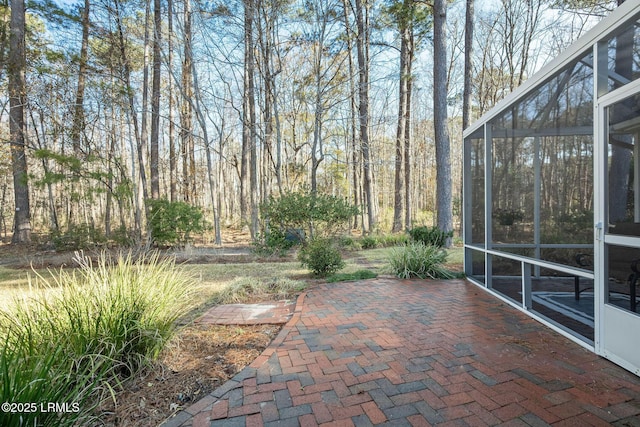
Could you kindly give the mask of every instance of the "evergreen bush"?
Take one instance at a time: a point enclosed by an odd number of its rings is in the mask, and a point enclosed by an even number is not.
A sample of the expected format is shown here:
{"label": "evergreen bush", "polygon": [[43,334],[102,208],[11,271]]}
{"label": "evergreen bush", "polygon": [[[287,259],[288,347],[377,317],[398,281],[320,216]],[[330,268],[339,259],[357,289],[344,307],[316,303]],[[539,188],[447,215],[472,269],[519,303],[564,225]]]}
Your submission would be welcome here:
{"label": "evergreen bush", "polygon": [[449,239],[453,237],[453,231],[446,232],[435,226],[431,227],[425,226],[419,226],[409,230],[408,233],[414,242],[420,242],[428,246],[444,247]]}
{"label": "evergreen bush", "polygon": [[299,258],[300,262],[317,276],[323,277],[336,272],[343,268],[345,264],[342,258],[340,251],[334,246],[330,240],[326,239],[315,239],[302,248],[299,253]]}
{"label": "evergreen bush", "polygon": [[351,205],[344,199],[330,195],[303,191],[286,193],[279,197],[272,197],[260,207],[261,215],[263,222],[263,229],[268,229],[270,233],[264,233],[264,238],[275,230],[279,230],[283,233],[294,231],[301,243],[317,238],[335,237],[339,232],[347,229],[351,220],[358,212],[357,207]]}
{"label": "evergreen bush", "polygon": [[204,215],[201,209],[184,202],[172,202],[165,199],[148,199],[147,204],[149,210],[148,225],[154,243],[159,246],[166,246],[183,245],[191,241],[191,234],[204,232],[206,228],[204,220]]}

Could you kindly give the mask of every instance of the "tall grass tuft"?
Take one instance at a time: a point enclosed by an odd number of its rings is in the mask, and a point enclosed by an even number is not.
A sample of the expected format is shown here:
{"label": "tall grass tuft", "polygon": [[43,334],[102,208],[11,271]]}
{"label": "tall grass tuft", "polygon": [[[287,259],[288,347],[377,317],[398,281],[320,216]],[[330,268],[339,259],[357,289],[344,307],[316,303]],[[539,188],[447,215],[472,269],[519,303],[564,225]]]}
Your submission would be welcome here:
{"label": "tall grass tuft", "polygon": [[391,271],[398,277],[404,279],[413,278],[450,279],[456,276],[444,267],[447,257],[447,252],[443,249],[439,247],[425,244],[421,242],[414,242],[406,245],[391,249],[388,260]]}
{"label": "tall grass tuft", "polygon": [[[0,311],[0,333],[4,338],[0,355],[0,386],[3,402],[76,403],[78,411],[59,415],[38,411],[22,414],[22,425],[70,425],[87,416],[96,404],[98,392],[109,388],[131,375],[157,356],[175,331],[176,320],[187,312],[194,304],[195,281],[177,269],[173,261],[160,259],[156,253],[136,260],[130,255],[122,255],[113,259],[104,254],[95,265],[87,258],[77,257],[80,268],[70,272],[62,270],[48,277],[38,276],[33,285],[42,291],[37,297],[19,300],[9,309]],[[0,425],[12,425],[11,414],[4,412],[0,414]],[[55,422],[47,417],[58,416]]]}

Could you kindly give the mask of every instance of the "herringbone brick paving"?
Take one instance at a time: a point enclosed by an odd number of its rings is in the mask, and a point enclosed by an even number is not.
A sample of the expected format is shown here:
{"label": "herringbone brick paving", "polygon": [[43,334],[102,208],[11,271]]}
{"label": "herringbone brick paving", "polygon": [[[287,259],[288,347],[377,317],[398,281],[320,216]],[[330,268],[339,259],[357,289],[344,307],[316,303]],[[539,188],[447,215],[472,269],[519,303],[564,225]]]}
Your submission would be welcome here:
{"label": "herringbone brick paving", "polygon": [[165,423],[166,426],[310,426],[429,425],[596,426],[603,425],[640,426],[640,378],[570,341],[465,281],[406,281],[384,278],[366,281],[320,285],[300,298],[295,315],[263,355],[222,387]]}

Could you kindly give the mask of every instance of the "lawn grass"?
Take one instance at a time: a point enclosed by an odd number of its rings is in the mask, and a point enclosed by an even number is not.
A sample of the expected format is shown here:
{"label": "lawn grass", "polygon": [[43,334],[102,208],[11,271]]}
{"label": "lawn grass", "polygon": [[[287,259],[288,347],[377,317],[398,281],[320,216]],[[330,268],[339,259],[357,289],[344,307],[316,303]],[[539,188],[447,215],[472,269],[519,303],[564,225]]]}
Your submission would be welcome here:
{"label": "lawn grass", "polygon": [[221,294],[238,279],[249,279],[261,280],[277,278],[297,278],[309,273],[297,262],[252,262],[254,263],[222,264],[211,264],[181,265],[180,268],[193,275],[197,278],[200,286],[199,291],[200,305],[200,309],[218,301]]}
{"label": "lawn grass", "polygon": [[[271,262],[267,260],[262,262],[240,263],[184,264],[178,264],[176,268],[195,276],[200,286],[198,296],[199,311],[204,307],[216,302],[218,295],[239,278],[268,280],[274,278],[299,278],[310,277],[308,272],[298,261],[280,262]],[[47,277],[49,270],[34,270],[14,269],[0,266],[0,308],[5,308],[11,304],[16,297],[21,297],[34,293],[29,288],[29,276],[33,278],[37,274]],[[388,260],[391,248],[376,248],[349,252],[345,257],[346,266],[338,273],[349,275],[365,268],[377,274],[385,274],[387,270]],[[454,247],[447,250],[448,256],[445,266],[453,272],[461,272],[461,266],[463,262],[463,247]]]}
{"label": "lawn grass", "polygon": [[7,268],[0,265],[0,309],[6,309],[13,303],[16,298],[32,297],[43,292],[41,291],[36,291],[30,288],[30,282],[36,275],[49,276],[48,270],[28,270]]}

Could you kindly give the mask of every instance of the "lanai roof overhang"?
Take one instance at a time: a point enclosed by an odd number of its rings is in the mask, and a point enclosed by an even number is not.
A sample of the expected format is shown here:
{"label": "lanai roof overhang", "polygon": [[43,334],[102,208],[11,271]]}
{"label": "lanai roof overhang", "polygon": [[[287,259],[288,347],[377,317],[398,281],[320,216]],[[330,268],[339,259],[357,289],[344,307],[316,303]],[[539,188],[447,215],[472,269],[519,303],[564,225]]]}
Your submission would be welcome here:
{"label": "lanai roof overhang", "polygon": [[[603,95],[601,87],[606,87],[610,80],[620,84],[629,83],[629,79],[618,74],[607,62],[607,46],[598,45],[600,42],[615,36],[621,31],[621,27],[631,21],[636,20],[636,25],[640,26],[640,2],[628,0],[612,12],[592,29],[576,41],[559,56],[547,64],[516,89],[499,102],[462,133],[465,138],[482,137],[484,133],[484,125],[497,117],[553,78],[564,68],[576,62],[592,68],[596,62],[594,92],[598,95]],[[549,128],[525,129],[499,129],[495,128],[491,131],[493,136],[510,137],[581,135],[593,135],[593,126],[558,126]],[[591,53],[597,58],[594,62],[585,57]],[[550,103],[556,101],[561,91],[557,91],[555,99],[550,99]]]}

